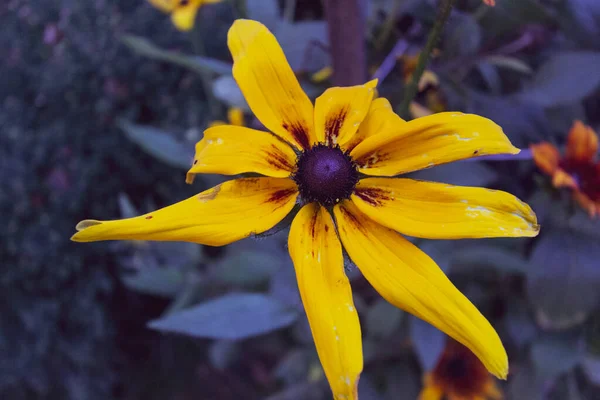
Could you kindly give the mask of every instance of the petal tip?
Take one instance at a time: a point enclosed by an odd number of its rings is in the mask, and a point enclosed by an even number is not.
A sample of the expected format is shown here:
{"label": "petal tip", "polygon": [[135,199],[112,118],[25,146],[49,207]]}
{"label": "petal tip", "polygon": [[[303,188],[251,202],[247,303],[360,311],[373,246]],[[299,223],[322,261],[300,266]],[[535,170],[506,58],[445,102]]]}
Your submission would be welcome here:
{"label": "petal tip", "polygon": [[78,232],[90,227],[93,226],[102,224],[102,222],[97,220],[82,220],[77,224],[75,228]]}

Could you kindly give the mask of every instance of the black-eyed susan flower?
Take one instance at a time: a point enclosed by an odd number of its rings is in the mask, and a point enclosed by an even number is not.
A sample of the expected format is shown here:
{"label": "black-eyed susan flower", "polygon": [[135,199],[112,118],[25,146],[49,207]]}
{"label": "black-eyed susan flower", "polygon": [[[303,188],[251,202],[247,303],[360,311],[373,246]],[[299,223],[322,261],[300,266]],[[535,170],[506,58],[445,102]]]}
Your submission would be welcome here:
{"label": "black-eyed susan flower", "polygon": [[176,28],[182,31],[188,31],[193,28],[196,16],[198,11],[203,5],[221,2],[223,0],[148,0],[152,5],[162,11],[171,15],[171,19]]}
{"label": "black-eyed susan flower", "polygon": [[565,187],[573,189],[573,197],[592,218],[600,214],[600,162],[595,161],[598,150],[598,137],[591,127],[587,126],[580,121],[576,121],[572,126],[568,136],[566,154],[562,158],[558,149],[553,145],[547,142],[543,142],[531,146],[534,161],[541,170],[552,177],[553,186],[558,188]]}
{"label": "black-eyed susan flower", "polygon": [[73,239],[80,242],[128,239],[187,241],[218,247],[275,227],[298,203],[302,206],[290,226],[289,252],[295,266],[298,285],[324,371],[336,399],[356,399],[358,379],[363,367],[360,324],[343,264],[342,245],[370,283],[389,302],[420,317],[467,346],[495,376],[504,378],[508,370],[507,356],[497,333],[472,303],[450,281],[433,261],[399,233],[428,238],[464,238],[510,236],[535,236],[539,232],[534,213],[527,205],[505,192],[396,178],[401,173],[486,154],[519,153],[496,124],[484,117],[453,112],[443,113],[405,122],[394,114],[388,101],[382,98],[372,100],[376,81],[353,87],[328,88],[313,104],[304,93],[275,37],[259,22],[238,19],[229,30],[228,44],[234,60],[233,74],[253,113],[271,133],[237,126],[210,127],[196,147],[196,156],[186,178],[189,183],[199,173],[239,174],[251,171],[265,176],[234,179],[168,207],[135,218],[109,221],[86,220],[79,223]]}
{"label": "black-eyed susan flower", "polygon": [[[238,107],[232,107],[227,110],[227,119],[230,125],[239,126],[245,126],[245,119],[244,114],[242,109]],[[213,127],[217,126],[226,125],[226,122],[219,120],[217,120],[210,123],[208,127]]]}
{"label": "black-eyed susan flower", "polygon": [[478,358],[464,346],[452,340],[449,340],[435,368],[424,376],[424,386],[418,400],[441,400],[444,396],[449,400],[500,400],[503,396],[495,381]]}

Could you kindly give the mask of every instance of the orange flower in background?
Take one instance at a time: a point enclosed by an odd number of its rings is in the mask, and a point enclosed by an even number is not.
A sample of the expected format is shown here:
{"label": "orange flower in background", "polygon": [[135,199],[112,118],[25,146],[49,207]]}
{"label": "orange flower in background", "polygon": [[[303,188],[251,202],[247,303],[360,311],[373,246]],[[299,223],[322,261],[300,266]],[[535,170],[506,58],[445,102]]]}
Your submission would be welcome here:
{"label": "orange flower in background", "polygon": [[172,22],[178,30],[184,31],[188,31],[193,28],[196,16],[198,11],[203,5],[221,2],[223,0],[148,0],[152,5],[162,11],[171,15]]}
{"label": "orange flower in background", "polygon": [[502,394],[496,383],[483,364],[467,348],[453,340],[449,340],[442,355],[433,371],[424,376],[424,386],[418,400],[441,400],[445,395],[448,400],[484,400],[488,399],[497,400],[502,399]]}
{"label": "orange flower in background", "polygon": [[558,149],[552,144],[545,142],[531,146],[534,161],[541,170],[552,177],[553,186],[557,188],[567,187],[573,190],[573,197],[588,213],[592,218],[600,214],[600,162],[595,162],[595,157],[598,150],[598,135],[588,126],[577,120],[573,125],[569,133],[567,144],[566,154],[562,158]]}

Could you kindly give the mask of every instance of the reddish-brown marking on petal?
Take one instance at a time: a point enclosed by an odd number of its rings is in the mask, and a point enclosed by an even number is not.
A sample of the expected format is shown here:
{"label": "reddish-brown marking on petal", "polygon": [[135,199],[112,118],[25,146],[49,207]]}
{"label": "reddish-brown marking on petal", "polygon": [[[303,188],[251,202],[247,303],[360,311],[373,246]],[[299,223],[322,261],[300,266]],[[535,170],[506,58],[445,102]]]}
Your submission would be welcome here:
{"label": "reddish-brown marking on petal", "polygon": [[272,203],[277,206],[276,209],[282,206],[286,203],[290,196],[294,195],[298,191],[294,188],[290,188],[286,189],[282,189],[275,192],[264,202],[267,203]]}
{"label": "reddish-brown marking on petal", "polygon": [[385,201],[393,200],[388,191],[378,188],[356,188],[354,194],[360,198],[364,201],[374,206],[382,206]]}
{"label": "reddish-brown marking on petal", "polygon": [[339,136],[341,128],[348,114],[348,106],[346,105],[337,110],[330,112],[326,119],[325,126],[325,142],[328,144],[337,144],[337,137]]}
{"label": "reddish-brown marking on petal", "polygon": [[307,127],[300,122],[285,122],[281,125],[284,129],[291,133],[295,140],[301,145],[303,149],[308,149],[310,146],[309,140],[308,131]]}
{"label": "reddish-brown marking on petal", "polygon": [[360,231],[364,234],[366,234],[367,233],[364,226],[363,226],[354,214],[353,214],[344,207],[340,207],[339,209],[344,215],[352,226]]}
{"label": "reddish-brown marking on petal", "polygon": [[325,232],[328,232],[329,230],[329,226],[327,225],[324,226]]}
{"label": "reddish-brown marking on petal", "polygon": [[366,154],[355,161],[357,165],[362,168],[366,168],[376,163],[388,160],[390,158],[389,153],[384,152],[381,150],[376,150]]}
{"label": "reddish-brown marking on petal", "polygon": [[149,220],[153,218],[153,216],[151,215],[149,215],[144,218],[147,220]]}
{"label": "reddish-brown marking on petal", "polygon": [[283,170],[291,171],[293,168],[286,156],[281,151],[277,146],[271,145],[270,149],[265,151],[266,155],[265,156],[266,161],[275,168]]}

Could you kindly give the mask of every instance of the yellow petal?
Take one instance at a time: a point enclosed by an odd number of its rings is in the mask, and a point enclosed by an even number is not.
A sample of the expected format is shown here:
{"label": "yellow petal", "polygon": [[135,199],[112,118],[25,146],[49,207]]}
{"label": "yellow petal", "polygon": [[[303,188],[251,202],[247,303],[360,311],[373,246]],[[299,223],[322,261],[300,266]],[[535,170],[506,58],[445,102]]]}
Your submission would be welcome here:
{"label": "yellow petal", "polygon": [[490,372],[500,378],[506,378],[508,371],[508,362],[507,355],[498,335],[486,319],[477,309],[450,281],[432,259],[399,234],[371,220],[359,211],[351,201],[345,201],[335,206],[334,211],[341,240],[350,257],[379,294],[392,304],[419,317],[447,334],[470,349],[482,362]]}
{"label": "yellow petal", "polygon": [[389,228],[410,236],[441,239],[536,236],[539,231],[535,214],[529,206],[511,194],[501,191],[472,187],[465,187],[400,178],[368,178],[360,180],[351,198],[358,208],[372,219]]}
{"label": "yellow petal", "polygon": [[222,125],[210,128],[205,131],[203,139],[196,144],[196,151],[193,164],[186,177],[186,182],[191,183],[195,174],[202,173],[212,173],[230,175],[248,172],[254,172],[273,177],[289,177],[295,166],[296,155],[292,148],[272,134],[244,127],[229,125]]}
{"label": "yellow petal", "polygon": [[374,89],[378,83],[376,79],[363,85],[359,85],[350,87],[335,87],[328,89],[320,96],[316,99],[314,116],[316,136],[319,142],[329,144],[334,144],[343,143],[349,140],[356,132],[358,127],[368,113],[374,94]]}
{"label": "yellow petal", "polygon": [[402,125],[390,135],[375,135],[363,141],[350,153],[360,167],[361,172],[369,175],[392,176],[450,162],[483,155],[508,153],[517,154],[520,150],[514,147],[498,125],[486,118],[471,114],[464,114],[456,112],[444,112],[416,119]]}
{"label": "yellow petal", "polygon": [[307,148],[316,141],[313,122],[313,105],[302,89],[291,68],[277,40],[265,26],[258,22],[250,20],[236,20],[230,29],[228,35],[228,45],[234,60],[233,75],[241,90],[248,104],[256,116],[269,130],[300,149]]}
{"label": "yellow petal", "polygon": [[387,99],[383,98],[378,98],[372,101],[368,114],[360,125],[355,135],[349,137],[347,141],[339,144],[345,150],[350,151],[360,143],[367,138],[379,134],[388,135],[394,133],[405,121],[396,114],[394,112],[391,105]]}
{"label": "yellow petal", "polygon": [[361,332],[358,317],[353,303],[351,287],[344,271],[342,251],[331,216],[327,210],[314,202],[303,207],[292,222],[288,243],[290,255],[294,263],[299,288],[320,360],[334,395],[334,399],[357,400],[357,384],[363,366],[362,355]]}
{"label": "yellow petal", "polygon": [[75,241],[84,242],[110,240],[137,240],[182,241],[218,246],[228,244],[256,233],[261,233],[271,228],[283,219],[293,209],[297,196],[297,189],[292,180],[276,178],[245,178],[226,182],[192,197],[175,204],[141,216],[127,219],[107,221],[86,220],[79,223],[76,228],[78,232],[71,239]]}
{"label": "yellow petal", "polygon": [[568,135],[567,151],[566,158],[584,162],[589,162],[593,160],[598,150],[598,137],[591,127],[584,124],[580,121],[575,121]]}
{"label": "yellow petal", "polygon": [[176,28],[182,31],[189,31],[193,28],[198,10],[202,4],[202,0],[191,0],[186,3],[178,5],[172,12],[171,17],[172,21]]}

